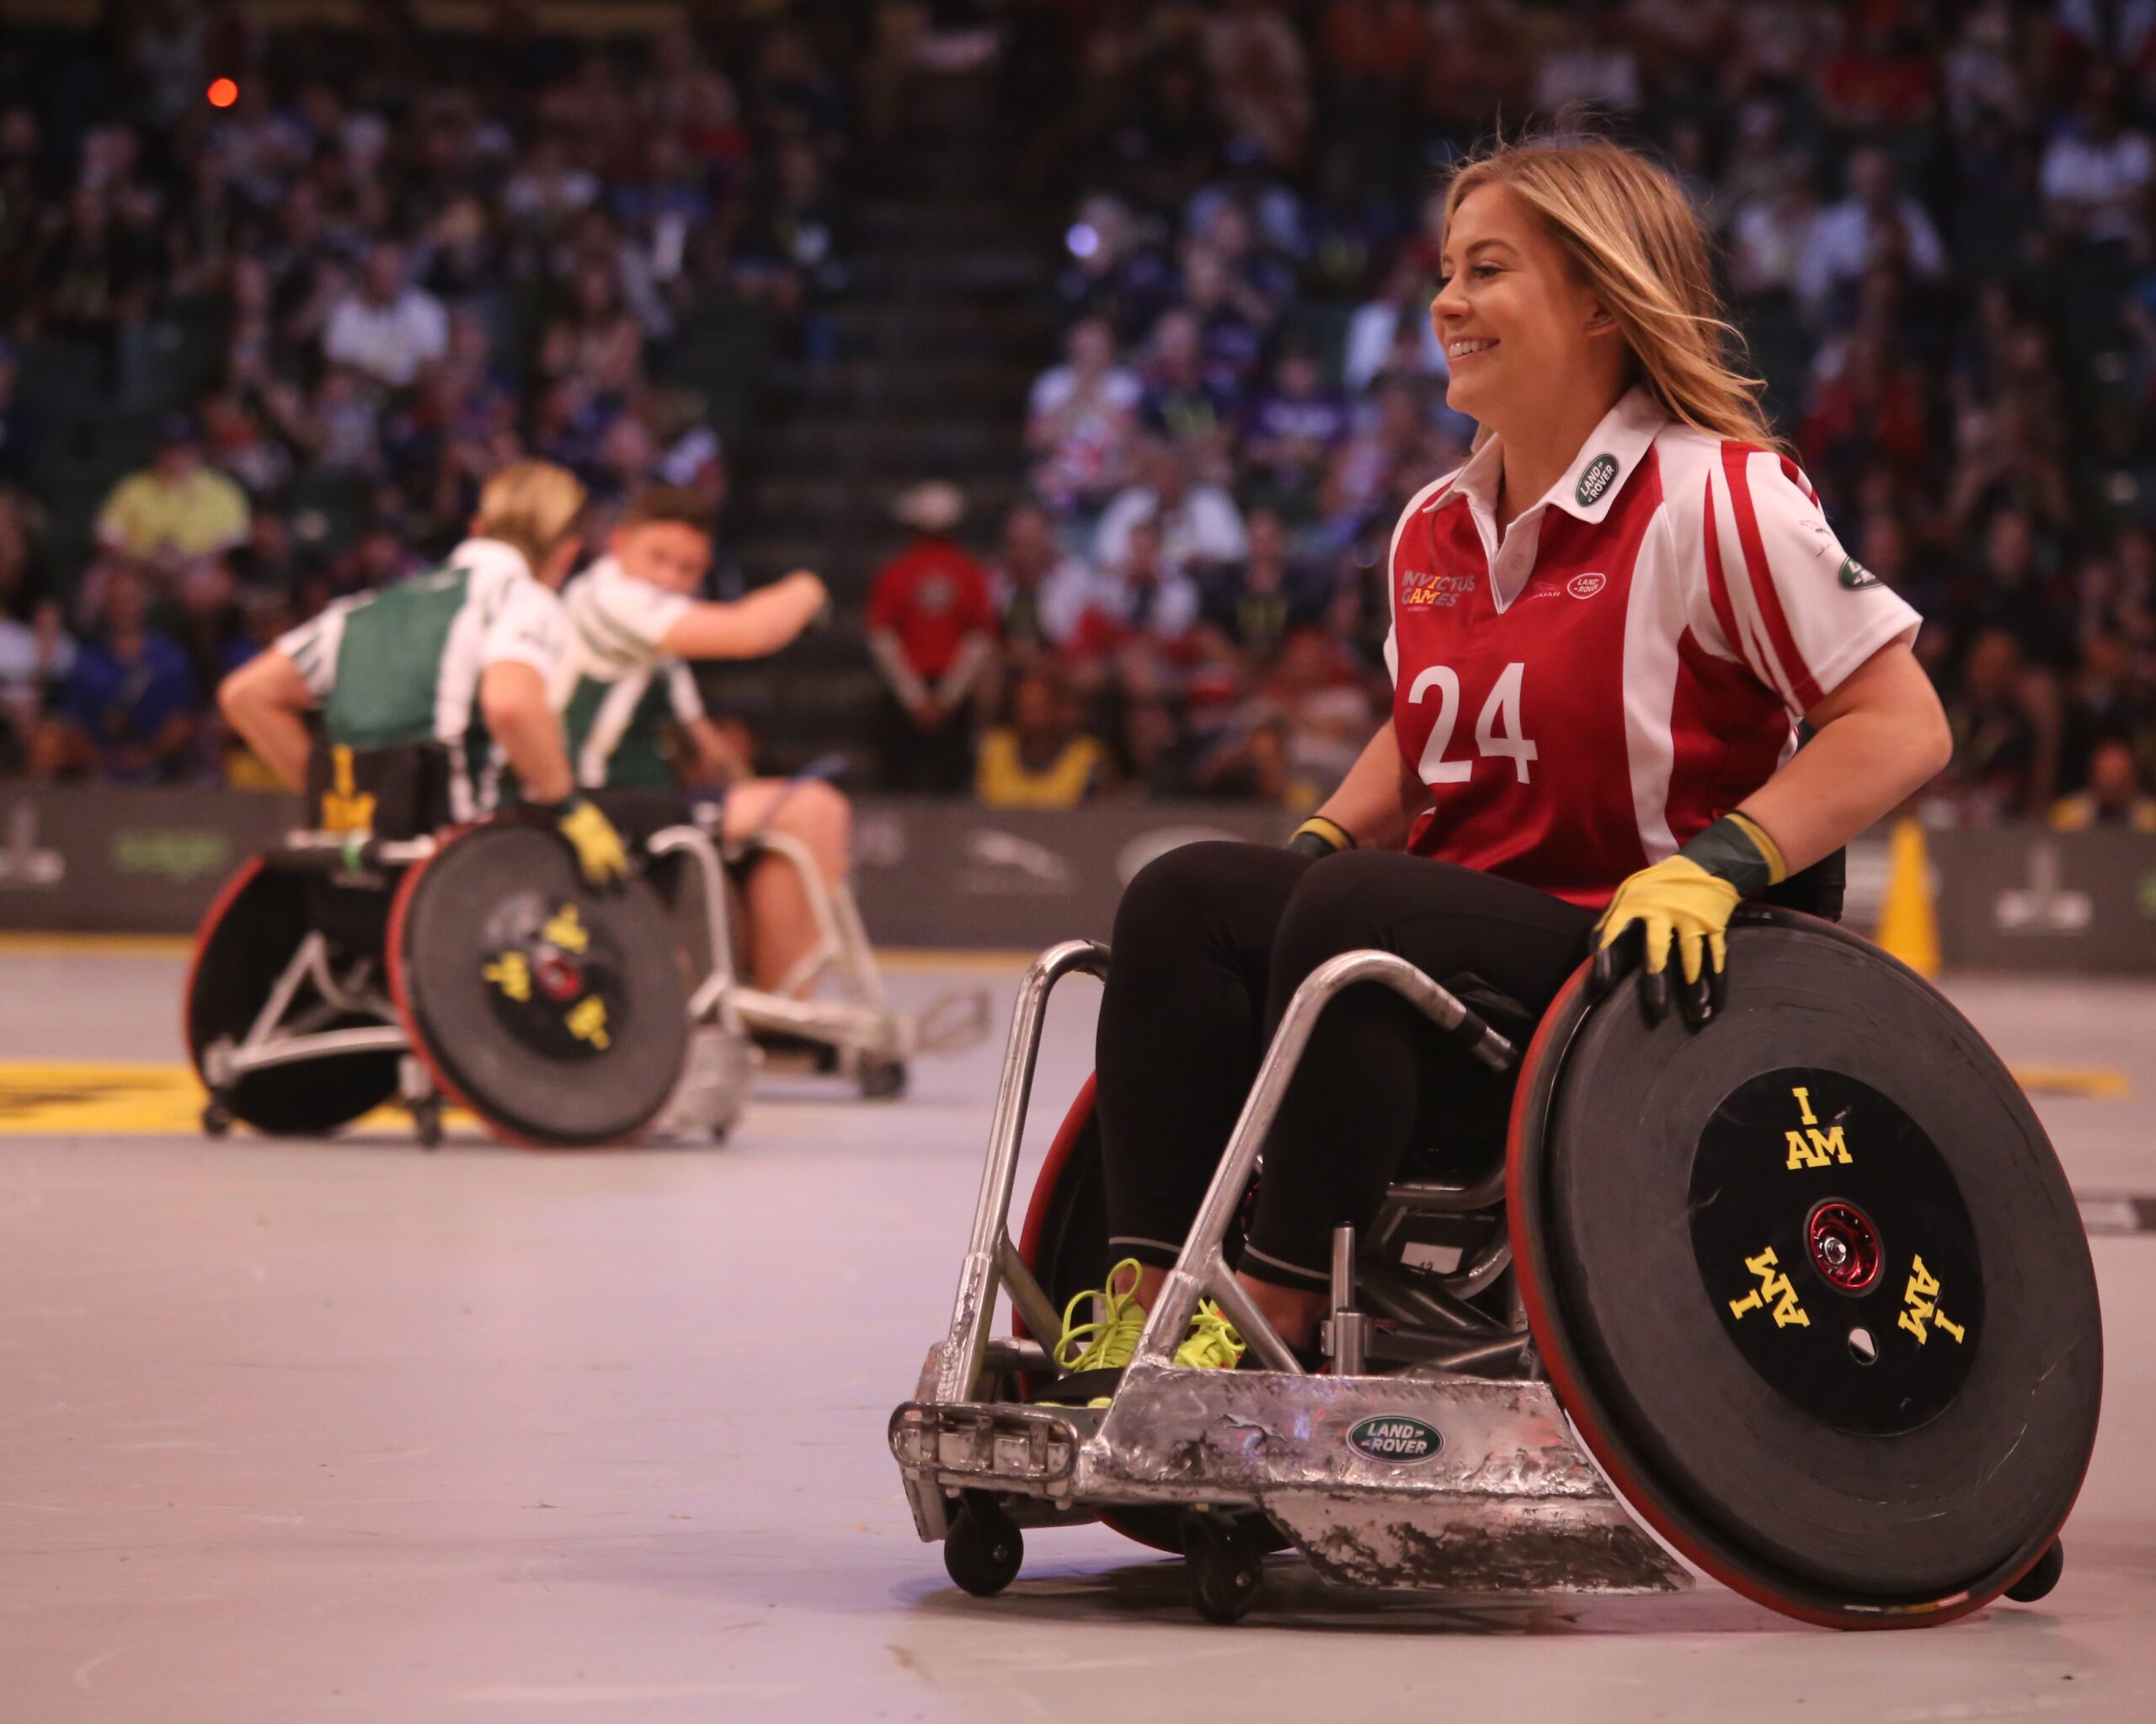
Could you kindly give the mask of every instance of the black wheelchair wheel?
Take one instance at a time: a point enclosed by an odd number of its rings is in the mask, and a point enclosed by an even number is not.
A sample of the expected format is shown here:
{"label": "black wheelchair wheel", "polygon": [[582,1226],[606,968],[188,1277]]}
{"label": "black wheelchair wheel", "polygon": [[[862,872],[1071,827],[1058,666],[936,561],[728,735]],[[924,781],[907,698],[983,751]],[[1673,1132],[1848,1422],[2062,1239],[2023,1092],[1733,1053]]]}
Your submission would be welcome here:
{"label": "black wheelchair wheel", "polygon": [[506,821],[458,832],[400,883],[387,940],[392,992],[415,1049],[443,1087],[506,1140],[535,1146],[593,1147],[632,1140],[666,1106],[685,1068],[689,1033],[674,933],[659,899],[641,880],[603,894],[584,883],[568,846],[538,827]]}
{"label": "black wheelchair wheel", "polygon": [[1257,1603],[1262,1587],[1262,1556],[1271,1546],[1225,1514],[1193,1511],[1184,1513],[1180,1525],[1186,1561],[1187,1584],[1193,1607],[1206,1620],[1225,1626],[1239,1622]]}
{"label": "black wheelchair wheel", "polygon": [[1554,1385],[1593,1452],[1636,1509],[1700,1567],[1760,1602],[1804,1620],[1848,1627],[1921,1626],[1978,1609],[2039,1562],[2069,1512],[2093,1446],[2100,1388],[2100,1326],[2093,1271],[2072,1193],[2026,1099],[1976,1031],[1929,985],[1859,937],[1806,916],[1763,910],[1731,931],[1729,1008],[1703,1030],[1644,1023],[1633,980],[1597,1005],[1577,974],[1546,1015],[1526,1056],[1511,1127],[1509,1220],[1529,1321]]}
{"label": "black wheelchair wheel", "polygon": [[[387,1052],[344,1054],[248,1072],[221,1091],[210,1085],[205,1055],[221,1038],[237,1043],[246,1036],[287,965],[318,922],[322,895],[331,889],[296,874],[268,869],[254,857],[245,862],[217,896],[200,926],[185,991],[184,1028],[190,1060],[213,1096],[203,1115],[205,1131],[220,1135],[236,1118],[270,1136],[316,1136],[350,1123],[391,1099],[398,1091],[399,1054]],[[319,1027],[332,1030],[371,1025],[376,1019],[341,1013]],[[366,905],[339,905],[339,924],[363,924]],[[292,1001],[295,1011],[321,1002],[312,985],[306,985]]]}
{"label": "black wheelchair wheel", "polygon": [[976,1597],[990,1597],[1003,1592],[1018,1575],[1023,1562],[1022,1533],[991,1494],[969,1490],[953,1512],[944,1540],[944,1559],[947,1574],[962,1589]]}

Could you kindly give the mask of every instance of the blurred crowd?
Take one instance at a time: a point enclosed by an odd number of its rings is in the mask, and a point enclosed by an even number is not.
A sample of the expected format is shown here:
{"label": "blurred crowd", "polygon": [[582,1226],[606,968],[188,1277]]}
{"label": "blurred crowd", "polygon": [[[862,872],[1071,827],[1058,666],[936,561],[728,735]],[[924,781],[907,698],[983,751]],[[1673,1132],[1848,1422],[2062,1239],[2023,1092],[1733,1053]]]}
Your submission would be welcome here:
{"label": "blurred crowd", "polygon": [[[453,547],[485,476],[526,452],[573,467],[604,510],[654,479],[723,495],[728,473],[710,395],[737,383],[756,332],[813,362],[830,347],[828,307],[846,283],[833,184],[847,136],[827,24],[844,6],[750,7],[619,44],[541,34],[531,4],[493,0],[474,35],[424,35],[400,0],[360,8],[349,27],[300,24],[265,33],[248,7],[184,0],[115,0],[96,31],[40,38],[11,27],[0,52],[0,769],[141,782],[217,776],[229,754],[207,697],[222,672],[333,597],[391,579]],[[69,535],[72,492],[87,481],[87,540]],[[115,446],[141,463],[114,483]]]}
{"label": "blurred crowd", "polygon": [[[1384,713],[1385,550],[1402,500],[1464,457],[1472,426],[1444,408],[1444,360],[1428,330],[1443,168],[1497,123],[1591,124],[1661,150],[1712,225],[1753,361],[1849,550],[1925,613],[1919,649],[1947,700],[1958,749],[1928,800],[1938,819],[2156,825],[2156,7],[2079,0],[1617,0],[1592,6],[1512,0],[975,0],[697,5],[694,25],[611,45],[542,34],[527,3],[490,0],[473,35],[423,37],[401,0],[267,35],[230,0],[112,0],[98,33],[0,47],[0,770],[144,782],[216,776],[227,758],[205,697],[219,673],[332,596],[391,579],[453,542],[482,477],[526,451],[572,466],[606,506],[649,478],[726,491],[718,402],[753,329],[808,366],[829,360],[849,277],[841,202],[852,101],[872,141],[896,125],[868,68],[908,17],[1004,48],[1020,185],[1059,206],[1059,340],[1029,394],[1025,496],[1003,519],[966,521],[947,486],[908,495],[915,542],[867,595],[867,637],[889,695],[876,739],[889,786],[1054,803],[1121,791],[1315,801]],[[86,471],[96,473],[81,545],[62,530]]]}
{"label": "blurred crowd", "polygon": [[[980,783],[985,795],[1063,797],[1082,755],[1088,783],[1309,802],[1328,786],[1385,710],[1384,552],[1403,500],[1464,457],[1473,427],[1444,408],[1444,359],[1430,333],[1443,165],[1506,117],[1591,124],[1658,147],[1689,189],[1726,253],[1726,290],[1774,408],[1849,549],[1924,612],[1920,651],[1949,702],[1958,750],[1929,799],[1935,818],[2156,825],[2156,319],[2155,8],[2129,5],[1652,0],[1543,7],[1503,0],[1233,0],[1218,6],[1097,7],[1061,45],[1069,77],[1043,155],[1081,164],[1058,291],[1065,350],[1033,386],[1026,429],[1032,482],[989,571],[1002,641],[993,746],[1038,763],[1043,786]],[[919,755],[933,778],[936,728],[913,713]]]}

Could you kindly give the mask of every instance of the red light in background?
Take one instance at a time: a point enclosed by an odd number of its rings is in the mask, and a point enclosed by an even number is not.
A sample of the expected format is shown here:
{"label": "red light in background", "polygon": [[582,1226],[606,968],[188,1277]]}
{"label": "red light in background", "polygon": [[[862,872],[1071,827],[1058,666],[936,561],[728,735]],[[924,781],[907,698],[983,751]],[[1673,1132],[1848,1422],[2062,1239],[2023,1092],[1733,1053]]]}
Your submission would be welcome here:
{"label": "red light in background", "polygon": [[211,106],[221,109],[232,107],[236,103],[238,94],[238,85],[231,77],[219,77],[211,82],[206,92],[207,99]]}

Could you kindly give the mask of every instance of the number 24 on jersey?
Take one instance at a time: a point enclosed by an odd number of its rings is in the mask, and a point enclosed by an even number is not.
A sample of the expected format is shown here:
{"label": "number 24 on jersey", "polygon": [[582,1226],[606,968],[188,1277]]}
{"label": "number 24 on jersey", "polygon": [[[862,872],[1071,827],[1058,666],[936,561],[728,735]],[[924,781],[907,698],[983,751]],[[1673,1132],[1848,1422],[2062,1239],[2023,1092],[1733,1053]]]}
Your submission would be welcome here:
{"label": "number 24 on jersey", "polygon": [[[1524,663],[1515,661],[1505,665],[1483,705],[1476,723],[1475,742],[1481,758],[1510,759],[1521,784],[1531,782],[1530,764],[1538,758],[1537,745],[1524,736],[1519,712]],[[1447,759],[1461,707],[1460,681],[1452,667],[1433,665],[1419,672],[1410,688],[1410,702],[1420,705],[1435,689],[1439,706],[1419,761],[1420,777],[1430,785],[1467,782],[1476,762],[1467,756]]]}

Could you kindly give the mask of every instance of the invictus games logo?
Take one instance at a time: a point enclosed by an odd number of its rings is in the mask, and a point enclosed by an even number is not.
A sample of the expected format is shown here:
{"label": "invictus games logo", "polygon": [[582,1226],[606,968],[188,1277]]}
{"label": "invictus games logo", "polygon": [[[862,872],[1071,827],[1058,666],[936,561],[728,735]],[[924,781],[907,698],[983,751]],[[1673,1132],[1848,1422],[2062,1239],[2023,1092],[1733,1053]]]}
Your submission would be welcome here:
{"label": "invictus games logo", "polygon": [[1409,569],[1402,571],[1400,577],[1400,605],[1404,608],[1417,608],[1434,606],[1449,607],[1456,605],[1460,596],[1474,590],[1476,578],[1470,575],[1444,575]]}
{"label": "invictus games logo", "polygon": [[1577,499],[1581,506],[1588,507],[1594,505],[1610,488],[1619,472],[1619,462],[1613,455],[1604,453],[1595,457],[1583,471],[1577,487]]}
{"label": "invictus games logo", "polygon": [[1348,1431],[1346,1441],[1358,1453],[1374,1460],[1401,1465],[1421,1464],[1435,1457],[1443,1449],[1443,1436],[1437,1428],[1418,1419],[1402,1416],[1382,1416],[1363,1419]]}
{"label": "invictus games logo", "polygon": [[1844,590],[1855,590],[1878,586],[1882,584],[1878,577],[1850,558],[1845,557],[1840,566],[1838,578],[1840,584]]}

